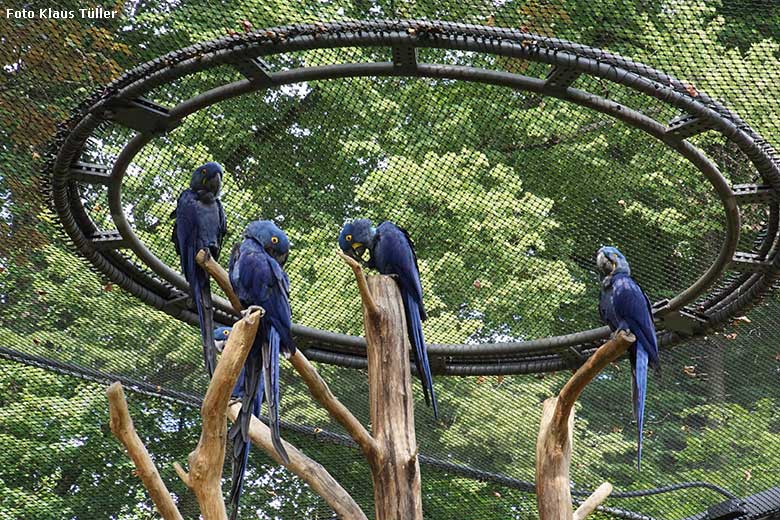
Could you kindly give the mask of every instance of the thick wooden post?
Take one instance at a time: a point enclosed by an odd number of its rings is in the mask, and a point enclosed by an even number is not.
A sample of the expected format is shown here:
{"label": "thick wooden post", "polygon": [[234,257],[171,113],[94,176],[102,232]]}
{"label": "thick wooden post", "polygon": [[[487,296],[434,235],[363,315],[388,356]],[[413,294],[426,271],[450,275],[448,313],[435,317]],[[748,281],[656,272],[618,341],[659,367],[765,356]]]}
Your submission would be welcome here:
{"label": "thick wooden post", "polygon": [[380,448],[378,456],[370,458],[374,484],[375,512],[377,520],[422,520],[421,482],[414,423],[413,401],[409,355],[410,347],[401,296],[397,284],[392,278],[380,275],[367,278],[368,288],[376,306],[372,308],[364,305],[364,320],[367,345],[370,411],[373,436]]}
{"label": "thick wooden post", "polygon": [[557,397],[552,397],[545,400],[536,449],[536,484],[537,500],[540,520],[582,520],[600,504],[611,492],[612,488],[609,483],[603,483],[577,512],[573,513],[570,489],[570,467],[572,452],[572,435],[574,423],[574,405],[577,399],[588,383],[607,365],[621,356],[635,339],[632,335],[627,335],[621,332],[613,339],[604,344],[576,372],[566,384]]}

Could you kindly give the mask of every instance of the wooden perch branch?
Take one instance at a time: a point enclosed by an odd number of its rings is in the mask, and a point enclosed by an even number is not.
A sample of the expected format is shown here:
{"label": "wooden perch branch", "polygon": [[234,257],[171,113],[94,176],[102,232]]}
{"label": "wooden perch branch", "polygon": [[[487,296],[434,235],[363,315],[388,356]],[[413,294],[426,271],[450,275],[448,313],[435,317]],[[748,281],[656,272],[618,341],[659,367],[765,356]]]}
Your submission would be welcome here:
{"label": "wooden perch branch", "polygon": [[372,429],[372,436],[378,447],[373,455],[365,453],[372,471],[376,520],[422,520],[421,483],[414,422],[413,398],[409,354],[410,346],[407,333],[406,321],[399,288],[393,279],[383,275],[366,278],[360,266],[354,259],[342,254],[342,259],[351,267],[355,275],[362,298],[364,324],[367,346],[370,414]]}
{"label": "wooden perch branch", "polygon": [[107,390],[110,415],[110,427],[112,432],[125,447],[136,468],[136,471],[144,486],[149,492],[157,510],[164,520],[183,520],[182,516],[178,510],[160,475],[143,443],[137,434],[130,416],[122,385],[118,382],[114,382]]}
{"label": "wooden perch branch", "polygon": [[612,485],[608,482],[604,482],[584,501],[574,513],[573,520],[583,520],[597,508],[611,493],[613,489]]}
{"label": "wooden perch branch", "polygon": [[356,279],[364,308],[370,315],[375,316],[379,310],[369,290],[366,277],[359,263],[353,258],[338,250],[338,254],[347,265],[352,269]]}
{"label": "wooden perch branch", "polygon": [[[324,499],[341,520],[367,520],[366,516],[354,500],[327,471],[324,467],[301,452],[294,446],[282,440],[283,444],[291,462],[284,466],[306,482],[314,492]],[[272,444],[270,428],[254,416],[251,419],[249,434],[252,443],[261,448],[278,463],[284,465]],[[228,416],[232,422],[236,420],[241,407],[241,403],[234,403],[228,409]]]}
{"label": "wooden perch branch", "polygon": [[[536,488],[540,520],[571,520],[575,517],[572,512],[570,488],[570,468],[572,449],[572,436],[574,420],[573,407],[577,399],[589,382],[610,363],[620,357],[635,340],[634,336],[621,332],[604,344],[584,363],[564,386],[558,396],[545,400],[536,449]],[[604,482],[578,510],[577,520],[582,520],[600,504],[611,492],[611,485]]]}
{"label": "wooden perch branch", "polygon": [[294,355],[290,358],[290,362],[297,371],[306,384],[312,397],[324,407],[336,421],[340,423],[357,443],[368,458],[377,456],[379,449],[376,442],[369,433],[347,408],[334,396],[325,382],[308,360],[300,351],[296,351]]}
{"label": "wooden perch branch", "polygon": [[[345,520],[362,520],[367,517],[349,494],[343,489],[323,467],[283,440],[284,445],[290,458],[290,463],[286,467],[304,480]],[[289,360],[303,379],[312,395],[337,421],[341,423],[366,454],[376,454],[378,449],[375,441],[352,414],[332,393],[325,382],[301,351],[297,350]],[[200,251],[196,257],[197,261],[216,281],[228,298],[237,314],[242,312],[243,308],[232,287],[227,272],[204,251]],[[264,450],[277,463],[282,463],[270,440],[270,433],[266,425],[252,417],[250,435],[253,442]],[[231,420],[235,420],[238,408],[234,405],[227,410]],[[224,357],[219,364],[224,362]]]}
{"label": "wooden perch branch", "polygon": [[228,298],[236,313],[240,313],[242,306],[237,296],[233,290],[229,279],[229,275],[221,265],[214,260],[210,254],[209,255],[205,249],[198,252],[196,256],[197,263],[212,276]]}
{"label": "wooden perch branch", "polygon": [[188,457],[190,472],[186,472],[179,464],[175,463],[174,467],[180,477],[195,494],[204,520],[223,520],[227,518],[221,487],[222,468],[224,461],[227,432],[226,423],[226,412],[231,393],[249,351],[254,341],[263,311],[255,311],[235,324],[208,388],[201,407],[202,423],[202,433],[197,447]]}

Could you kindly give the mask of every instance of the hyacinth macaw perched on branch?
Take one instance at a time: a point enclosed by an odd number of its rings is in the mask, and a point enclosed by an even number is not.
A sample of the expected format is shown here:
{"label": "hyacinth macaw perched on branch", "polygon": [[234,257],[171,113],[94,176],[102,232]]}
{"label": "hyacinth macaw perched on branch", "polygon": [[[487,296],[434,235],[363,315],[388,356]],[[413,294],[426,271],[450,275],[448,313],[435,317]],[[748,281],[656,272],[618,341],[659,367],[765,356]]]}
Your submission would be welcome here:
{"label": "hyacinth macaw perched on branch", "polygon": [[244,240],[233,248],[230,260],[229,273],[231,284],[242,305],[248,310],[253,306],[261,306],[265,311],[253,345],[245,362],[243,374],[243,387],[240,391],[242,406],[236,421],[231,427],[229,436],[233,442],[233,479],[230,498],[232,508],[231,519],[236,518],[249,449],[249,426],[252,414],[258,415],[263,392],[268,406],[268,416],[274,448],[285,463],[289,463],[289,459],[281,441],[279,426],[279,355],[291,356],[295,351],[291,330],[291,311],[289,303],[289,280],[282,267],[288,258],[290,244],[287,235],[271,221],[256,221],[249,224],[244,233]]}
{"label": "hyacinth macaw perched on branch", "polygon": [[196,168],[191,177],[189,188],[184,190],[178,198],[176,210],[171,215],[175,220],[172,236],[176,251],[181,260],[182,273],[189,284],[197,310],[204,353],[205,367],[210,378],[213,374],[216,363],[216,352],[213,335],[213,307],[208,273],[199,267],[196,261],[197,252],[205,249],[214,259],[218,261],[224,237],[227,231],[226,218],[221,202],[218,198],[222,183],[223,168],[218,163],[209,162]]}
{"label": "hyacinth macaw perched on branch", "polygon": [[[222,353],[225,345],[232,331],[232,327],[221,326],[215,329],[213,335],[216,348],[219,353]],[[242,367],[242,369],[236,382],[233,389],[232,396],[239,399],[243,394],[243,389],[245,373],[245,368]],[[261,401],[262,403],[262,392],[258,392],[257,397],[257,412],[252,412],[257,416],[259,416]]]}
{"label": "hyacinth macaw perched on branch", "polygon": [[640,286],[632,279],[629,265],[625,257],[616,247],[602,247],[597,254],[597,267],[603,276],[599,306],[600,317],[614,331],[629,331],[636,337],[636,341],[630,348],[629,354],[632,370],[632,397],[634,418],[637,422],[638,442],[637,467],[641,469],[642,440],[647,380],[648,364],[657,370],[659,366],[658,349],[650,302]]}
{"label": "hyacinth macaw perched on branch", "polygon": [[432,377],[421,323],[427,318],[422,298],[422,289],[417,258],[411,238],[405,230],[388,221],[381,223],[378,227],[374,227],[369,219],[358,219],[343,226],[338,240],[340,249],[346,254],[361,262],[366,249],[370,252],[370,258],[365,266],[379,270],[380,274],[393,275],[400,286],[406,316],[410,342],[415,350],[415,359],[417,370],[422,382],[426,404],[432,405],[434,417],[438,419],[438,409],[432,383]]}

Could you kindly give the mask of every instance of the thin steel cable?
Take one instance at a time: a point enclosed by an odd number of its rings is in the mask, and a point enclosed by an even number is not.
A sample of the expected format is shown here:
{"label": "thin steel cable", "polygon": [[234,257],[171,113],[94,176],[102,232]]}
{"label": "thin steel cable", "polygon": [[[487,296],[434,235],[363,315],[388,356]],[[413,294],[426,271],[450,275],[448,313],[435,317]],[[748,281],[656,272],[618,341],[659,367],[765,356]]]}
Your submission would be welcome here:
{"label": "thin steel cable", "polygon": [[[120,381],[128,391],[192,407],[199,408],[203,400],[196,395],[184,392],[175,391],[133,379],[43,357],[24,353],[4,347],[0,347],[0,357],[27,365],[93,382],[106,384],[115,381]],[[504,475],[477,469],[466,465],[449,462],[430,456],[420,454],[418,459],[421,463],[445,472],[451,472],[471,479],[499,484],[506,487],[534,494],[536,484]],[[706,482],[696,481],[679,483],[650,489],[611,493],[610,497],[615,499],[632,498],[662,494],[692,488],[704,488],[718,493],[730,499],[734,499],[738,497],[722,487]],[[321,442],[326,442],[356,449],[357,445],[351,437],[321,429],[282,421],[281,424],[284,429],[314,437]],[[589,496],[593,491],[572,489],[571,496]],[[642,519],[649,518],[629,511],[632,515],[623,518]],[[266,422],[265,418],[261,417],[262,422]]]}

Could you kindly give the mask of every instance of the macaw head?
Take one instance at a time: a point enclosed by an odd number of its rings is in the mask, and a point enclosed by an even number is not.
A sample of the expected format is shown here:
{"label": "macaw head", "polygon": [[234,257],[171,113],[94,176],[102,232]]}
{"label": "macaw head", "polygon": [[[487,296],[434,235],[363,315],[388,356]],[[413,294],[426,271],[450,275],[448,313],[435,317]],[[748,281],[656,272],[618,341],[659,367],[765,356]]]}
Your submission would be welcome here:
{"label": "macaw head", "polygon": [[219,193],[221,189],[222,177],[224,172],[222,167],[219,163],[213,162],[209,162],[196,168],[192,175],[190,185],[190,189],[196,192],[201,191],[209,192],[216,197]]}
{"label": "macaw head", "polygon": [[283,267],[289,255],[290,243],[288,237],[274,222],[267,220],[257,220],[249,224],[244,233],[244,238],[250,238],[262,246],[265,251],[277,261]]}
{"label": "macaw head", "polygon": [[596,261],[599,271],[605,276],[617,273],[625,273],[630,275],[630,267],[625,257],[617,248],[610,246],[605,246],[598,249]]}
{"label": "macaw head", "polygon": [[224,326],[214,329],[213,334],[215,345],[218,351],[222,352],[225,344],[233,328]]}
{"label": "macaw head", "polygon": [[376,233],[376,229],[370,220],[366,219],[357,219],[352,222],[346,223],[340,233],[338,241],[340,249],[346,254],[358,260],[361,260],[366,250],[370,248]]}

